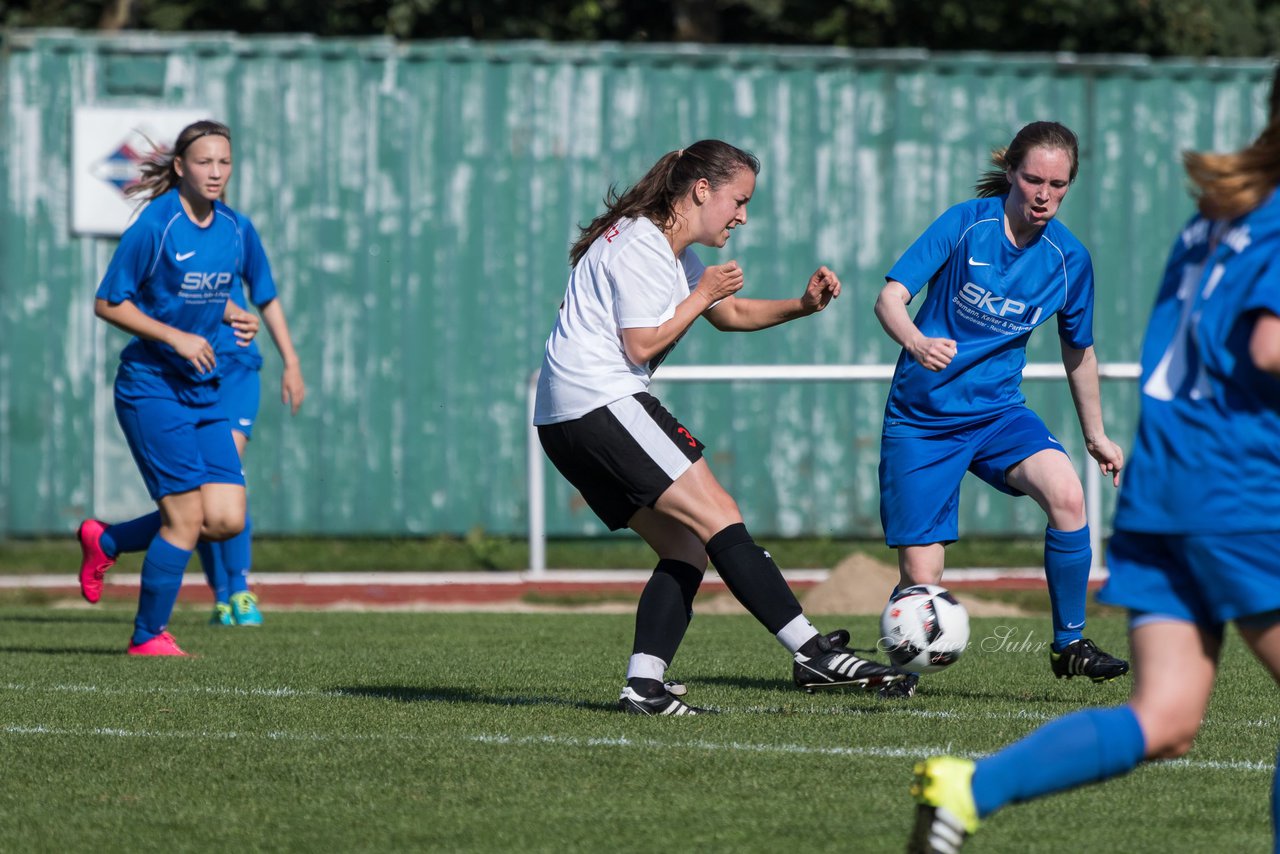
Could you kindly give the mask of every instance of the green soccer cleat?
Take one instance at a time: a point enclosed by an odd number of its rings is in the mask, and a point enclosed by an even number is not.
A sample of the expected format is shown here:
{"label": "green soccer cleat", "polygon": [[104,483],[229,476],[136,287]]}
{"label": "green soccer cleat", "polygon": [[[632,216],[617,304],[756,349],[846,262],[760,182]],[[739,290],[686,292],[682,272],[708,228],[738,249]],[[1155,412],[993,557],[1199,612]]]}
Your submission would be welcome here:
{"label": "green soccer cleat", "polygon": [[257,596],[248,590],[231,595],[230,600],[231,614],[235,626],[261,626],[263,621],[262,615],[257,603]]}
{"label": "green soccer cleat", "polygon": [[209,620],[209,624],[215,626],[230,626],[234,625],[231,605],[226,602],[217,602],[214,610]]}
{"label": "green soccer cleat", "polygon": [[967,837],[977,830],[979,822],[971,785],[975,766],[973,761],[949,756],[936,756],[917,763],[914,768],[915,778],[909,790],[918,802],[915,825],[907,848],[908,854],[957,854]]}

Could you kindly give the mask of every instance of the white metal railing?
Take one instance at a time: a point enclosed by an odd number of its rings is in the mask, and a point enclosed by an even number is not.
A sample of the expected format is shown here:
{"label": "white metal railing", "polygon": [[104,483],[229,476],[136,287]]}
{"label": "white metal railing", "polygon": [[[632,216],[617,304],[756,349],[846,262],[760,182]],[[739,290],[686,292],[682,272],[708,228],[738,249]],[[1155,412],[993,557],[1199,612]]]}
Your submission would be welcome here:
{"label": "white metal railing", "polygon": [[[894,365],[745,365],[663,366],[654,379],[654,383],[710,381],[817,382],[850,382],[889,381],[893,378]],[[546,573],[546,548],[545,461],[536,430],[532,423],[539,371],[534,371],[527,384],[527,448],[529,524],[529,575],[536,578]],[[1099,565],[1102,533],[1101,506],[1102,502],[1101,473],[1092,460],[1084,466],[1085,497],[1095,567]],[[1024,366],[1023,378],[1029,380],[1064,379],[1066,369],[1059,363],[1034,363]],[[1099,376],[1104,379],[1136,379],[1140,377],[1140,366],[1136,363],[1099,363]]]}

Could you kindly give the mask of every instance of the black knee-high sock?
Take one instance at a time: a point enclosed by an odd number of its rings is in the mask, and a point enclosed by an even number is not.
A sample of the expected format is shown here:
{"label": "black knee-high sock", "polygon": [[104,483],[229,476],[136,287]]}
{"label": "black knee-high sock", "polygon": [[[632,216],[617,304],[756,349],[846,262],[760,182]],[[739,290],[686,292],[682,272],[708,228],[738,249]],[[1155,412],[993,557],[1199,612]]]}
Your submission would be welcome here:
{"label": "black knee-high sock", "polygon": [[744,524],[736,523],[720,531],[709,540],[706,547],[707,554],[735,598],[761,623],[774,635],[802,613],[802,608],[769,554],[754,542]]}
{"label": "black knee-high sock", "polygon": [[670,664],[683,638],[692,614],[692,603],[704,574],[692,565],[674,559],[664,559],[659,561],[640,597],[637,608],[633,654],[646,654],[654,656]]}

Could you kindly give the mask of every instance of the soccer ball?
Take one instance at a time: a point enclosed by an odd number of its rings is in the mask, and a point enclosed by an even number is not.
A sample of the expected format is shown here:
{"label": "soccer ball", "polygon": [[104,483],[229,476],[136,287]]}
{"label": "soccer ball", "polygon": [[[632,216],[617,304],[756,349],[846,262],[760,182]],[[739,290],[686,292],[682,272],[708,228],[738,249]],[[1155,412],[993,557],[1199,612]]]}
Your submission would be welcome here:
{"label": "soccer ball", "polygon": [[939,671],[953,664],[960,658],[968,643],[970,629],[967,611],[949,591],[937,585],[915,585],[901,590],[891,598],[880,618],[881,646],[894,666],[913,673],[926,673]]}

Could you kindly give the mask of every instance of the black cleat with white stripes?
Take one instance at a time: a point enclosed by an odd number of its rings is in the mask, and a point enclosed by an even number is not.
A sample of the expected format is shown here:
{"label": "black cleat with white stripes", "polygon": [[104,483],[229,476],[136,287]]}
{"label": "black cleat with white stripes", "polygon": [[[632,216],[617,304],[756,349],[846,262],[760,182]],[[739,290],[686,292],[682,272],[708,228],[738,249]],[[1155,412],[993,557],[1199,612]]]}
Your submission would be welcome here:
{"label": "black cleat with white stripes", "polygon": [[870,688],[893,684],[907,678],[908,674],[895,668],[862,658],[846,646],[848,633],[840,630],[819,638],[819,651],[810,657],[798,652],[794,655],[793,675],[795,686],[811,693],[818,689],[850,686]]}
{"label": "black cleat with white stripes", "polygon": [[619,700],[619,708],[623,713],[653,716],[678,716],[708,714],[714,713],[712,709],[699,708],[686,704],[668,690],[657,697],[647,698],[629,687],[624,687]]}
{"label": "black cleat with white stripes", "polygon": [[1075,676],[1083,676],[1097,683],[1106,682],[1124,675],[1129,671],[1129,662],[1115,657],[1099,649],[1091,639],[1081,639],[1072,642],[1059,652],[1051,651],[1050,656],[1052,669],[1056,677],[1069,679]]}

